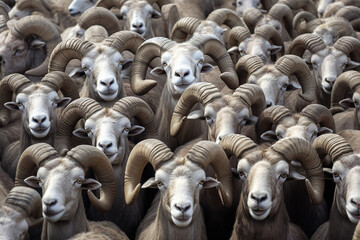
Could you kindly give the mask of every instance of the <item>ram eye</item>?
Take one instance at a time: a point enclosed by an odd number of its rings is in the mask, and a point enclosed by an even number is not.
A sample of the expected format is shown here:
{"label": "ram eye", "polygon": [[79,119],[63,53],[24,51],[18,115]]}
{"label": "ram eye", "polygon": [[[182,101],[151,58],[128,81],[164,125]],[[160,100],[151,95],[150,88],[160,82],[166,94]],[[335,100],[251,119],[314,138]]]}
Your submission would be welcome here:
{"label": "ram eye", "polygon": [[333,174],[334,178],[338,178],[339,176],[339,174],[335,172]]}
{"label": "ram eye", "polygon": [[160,187],[164,185],[162,182],[157,182],[157,186]]}
{"label": "ram eye", "polygon": [[288,85],[289,84],[283,84],[282,88],[283,87],[285,89],[287,89]]}
{"label": "ram eye", "polygon": [[123,65],[123,61],[121,61],[120,60],[119,65]]}
{"label": "ram eye", "polygon": [[242,171],[241,171],[238,173],[240,177],[246,176],[244,175],[246,174]]}
{"label": "ram eye", "polygon": [[76,181],[77,184],[82,184],[83,182],[84,181],[80,178],[79,177]]}
{"label": "ram eye", "polygon": [[287,173],[284,173],[280,175],[281,178],[286,179],[288,175]]}
{"label": "ram eye", "polygon": [[203,59],[200,59],[198,63],[201,64],[203,64],[204,60],[203,62]]}
{"label": "ram eye", "polygon": [[55,99],[54,102],[56,104],[58,104],[59,100],[57,99]]}
{"label": "ram eye", "polygon": [[43,182],[39,177],[37,180],[39,184]]}
{"label": "ram eye", "polygon": [[20,108],[23,104],[21,102],[18,102],[17,104]]}
{"label": "ram eye", "polygon": [[311,135],[314,137],[316,137],[318,134],[318,132],[315,132]]}
{"label": "ram eye", "polygon": [[165,67],[167,66],[167,63],[166,64],[165,62],[161,64]]}
{"label": "ram eye", "polygon": [[204,181],[203,180],[199,182],[200,185],[204,185]]}
{"label": "ram eye", "polygon": [[123,130],[123,131],[128,132],[130,131],[130,128],[129,127],[125,127]]}

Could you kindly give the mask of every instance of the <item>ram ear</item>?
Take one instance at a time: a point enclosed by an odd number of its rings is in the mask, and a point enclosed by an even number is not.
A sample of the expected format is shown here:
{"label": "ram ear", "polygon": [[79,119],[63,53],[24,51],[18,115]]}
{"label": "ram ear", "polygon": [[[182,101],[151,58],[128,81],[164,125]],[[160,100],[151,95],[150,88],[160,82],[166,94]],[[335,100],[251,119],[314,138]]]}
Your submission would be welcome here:
{"label": "ram ear", "polygon": [[69,73],[69,77],[74,78],[82,78],[86,77],[85,72],[81,67],[77,67],[75,68]]}
{"label": "ram ear", "polygon": [[347,98],[342,100],[339,102],[339,104],[340,106],[346,108],[344,109],[352,108],[354,107],[354,103],[352,99],[351,98]]}
{"label": "ram ear", "polygon": [[87,133],[85,129],[81,128],[75,130],[71,133],[77,137],[85,139],[89,138]]}
{"label": "ram ear", "polygon": [[94,179],[90,178],[85,178],[83,182],[81,187],[82,189],[93,190],[99,189],[102,185],[101,183]]}
{"label": "ram ear", "polygon": [[221,183],[215,179],[211,177],[206,177],[206,179],[204,181],[203,187],[206,188],[212,188],[217,186]]}
{"label": "ram ear", "polygon": [[325,127],[320,127],[318,132],[318,136],[319,135],[330,133],[333,133],[333,130],[329,128]]}
{"label": "ram ear", "polygon": [[68,105],[70,103],[72,99],[69,97],[63,97],[59,99],[57,104],[57,108],[64,107]]}
{"label": "ram ear", "polygon": [[167,73],[165,71],[162,67],[156,67],[150,71],[150,75],[151,74],[154,76],[159,76]]}
{"label": "ram ear", "polygon": [[357,62],[350,60],[347,64],[345,69],[344,71],[350,70],[355,68],[359,66],[360,66],[360,63],[358,62]]}
{"label": "ram ear", "polygon": [[208,63],[204,63],[201,70],[202,73],[210,72],[215,69],[212,65]]}
{"label": "ram ear", "polygon": [[249,116],[249,118],[247,120],[245,125],[253,125],[257,123],[258,119],[258,117],[256,116]]}
{"label": "ram ear", "polygon": [[154,18],[160,18],[161,17],[161,13],[157,11],[154,9],[151,17]]}
{"label": "ram ear", "polygon": [[282,47],[283,46],[271,45],[270,50],[270,55],[276,54],[281,51]]}
{"label": "ram ear", "polygon": [[193,111],[190,113],[189,114],[187,117],[187,119],[204,119],[204,111],[202,110],[196,110],[194,111]]}
{"label": "ram ear", "polygon": [[17,103],[13,102],[6,102],[4,105],[7,109],[12,110],[19,110],[19,107]]}
{"label": "ram ear", "polygon": [[288,179],[291,180],[305,180],[306,178],[306,177],[296,171],[290,171],[289,176],[288,174]]}
{"label": "ram ear", "polygon": [[290,79],[290,83],[287,89],[287,90],[291,90],[300,89],[301,87],[301,86],[297,81],[291,80]]}
{"label": "ram ear", "polygon": [[234,53],[237,54],[239,53],[239,49],[238,46],[234,46],[232,47],[226,51],[230,54]]}
{"label": "ram ear", "polygon": [[32,187],[37,188],[41,187],[39,185],[39,181],[37,177],[35,176],[30,176],[28,177],[23,181],[28,185]]}
{"label": "ram ear", "polygon": [[154,177],[152,177],[148,179],[141,187],[142,188],[157,188],[157,184]]}
{"label": "ram ear", "polygon": [[262,139],[268,141],[274,141],[278,140],[276,135],[275,131],[271,130],[269,130],[265,132],[260,136],[261,138]]}
{"label": "ram ear", "polygon": [[45,46],[45,42],[39,39],[35,39],[31,41],[29,46],[31,50],[32,49],[39,49]]}
{"label": "ram ear", "polygon": [[145,128],[141,126],[137,125],[133,125],[135,126],[132,126],[129,132],[128,136],[135,136],[141,134],[143,131],[144,133]]}

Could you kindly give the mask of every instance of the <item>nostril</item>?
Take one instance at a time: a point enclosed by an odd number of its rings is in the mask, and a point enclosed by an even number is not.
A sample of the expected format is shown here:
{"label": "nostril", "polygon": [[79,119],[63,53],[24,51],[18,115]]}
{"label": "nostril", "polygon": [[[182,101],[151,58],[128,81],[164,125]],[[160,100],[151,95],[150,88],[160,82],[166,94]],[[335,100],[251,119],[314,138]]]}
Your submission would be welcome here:
{"label": "nostril", "polygon": [[268,102],[266,106],[267,108],[272,106],[272,103],[270,102],[269,103]]}
{"label": "nostril", "polygon": [[143,23],[139,23],[141,24],[138,24],[138,28],[139,28],[143,27]]}
{"label": "nostril", "polygon": [[99,143],[99,146],[104,149],[110,148],[112,145],[112,143]]}
{"label": "nostril", "polygon": [[178,77],[180,77],[180,74],[177,72],[175,72],[175,76]]}
{"label": "nostril", "polygon": [[261,197],[260,198],[260,202],[267,200],[267,196],[266,195]]}
{"label": "nostril", "polygon": [[34,116],[32,119],[33,121],[39,123],[39,124],[43,123],[46,119],[46,116],[42,115],[38,116]]}
{"label": "nostril", "polygon": [[267,199],[267,195],[259,196],[261,197],[256,196],[253,194],[251,194],[251,198],[255,200],[258,204],[261,202],[266,200]]}
{"label": "nostril", "polygon": [[183,213],[190,209],[191,206],[189,205],[183,206],[179,206],[176,204],[175,203],[175,207],[180,211]]}
{"label": "nostril", "polygon": [[356,200],[351,199],[351,203],[357,207],[358,208],[360,208],[360,206],[359,202],[355,201]]}
{"label": "nostril", "polygon": [[57,202],[57,200],[54,199],[44,202],[46,205],[50,207],[51,206],[55,205]]}
{"label": "nostril", "polygon": [[183,76],[188,76],[189,75],[189,71],[185,71],[183,74]]}

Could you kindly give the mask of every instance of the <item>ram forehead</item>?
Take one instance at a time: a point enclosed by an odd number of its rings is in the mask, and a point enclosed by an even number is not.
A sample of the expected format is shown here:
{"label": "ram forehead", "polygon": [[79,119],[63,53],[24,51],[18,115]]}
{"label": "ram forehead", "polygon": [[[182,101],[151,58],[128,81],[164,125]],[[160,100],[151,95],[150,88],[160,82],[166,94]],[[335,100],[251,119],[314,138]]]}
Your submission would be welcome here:
{"label": "ram forehead", "polygon": [[343,169],[350,169],[356,166],[360,166],[360,156],[359,156],[355,154],[349,154],[351,155],[346,155],[341,157],[335,162],[333,166],[333,170],[338,168]]}
{"label": "ram forehead", "polygon": [[42,93],[46,94],[52,92],[56,92],[51,88],[42,84],[33,84],[27,87],[23,90],[20,92],[27,95],[31,95],[35,93]]}
{"label": "ram forehead", "polygon": [[167,53],[174,58],[181,56],[185,56],[189,58],[195,58],[199,59],[199,58],[203,57],[203,53],[196,47],[188,43],[180,43],[182,44],[177,44],[176,47],[173,47],[166,51],[163,55]]}
{"label": "ram forehead", "polygon": [[91,62],[95,60],[94,59],[98,58],[99,56],[103,58],[115,58],[113,57],[121,58],[122,60],[122,55],[115,49],[111,47],[101,45],[94,48],[87,53],[82,60],[82,63],[86,63],[87,61]]}

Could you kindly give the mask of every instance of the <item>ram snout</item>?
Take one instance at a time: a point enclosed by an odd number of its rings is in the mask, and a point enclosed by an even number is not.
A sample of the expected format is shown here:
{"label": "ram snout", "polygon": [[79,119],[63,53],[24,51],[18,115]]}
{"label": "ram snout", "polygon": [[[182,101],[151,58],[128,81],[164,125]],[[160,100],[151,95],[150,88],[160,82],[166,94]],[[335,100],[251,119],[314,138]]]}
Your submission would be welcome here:
{"label": "ram snout", "polygon": [[[345,204],[346,213],[350,221],[355,224],[359,222],[360,218],[360,191],[358,187],[360,183],[360,178],[358,177],[360,173],[360,166],[356,166],[356,167],[351,168],[349,172],[345,174],[347,178],[342,181],[346,181],[346,185],[343,186],[346,187],[346,206]],[[336,173],[334,176],[334,181],[337,182],[342,179],[337,179],[342,177],[341,174]]]}

